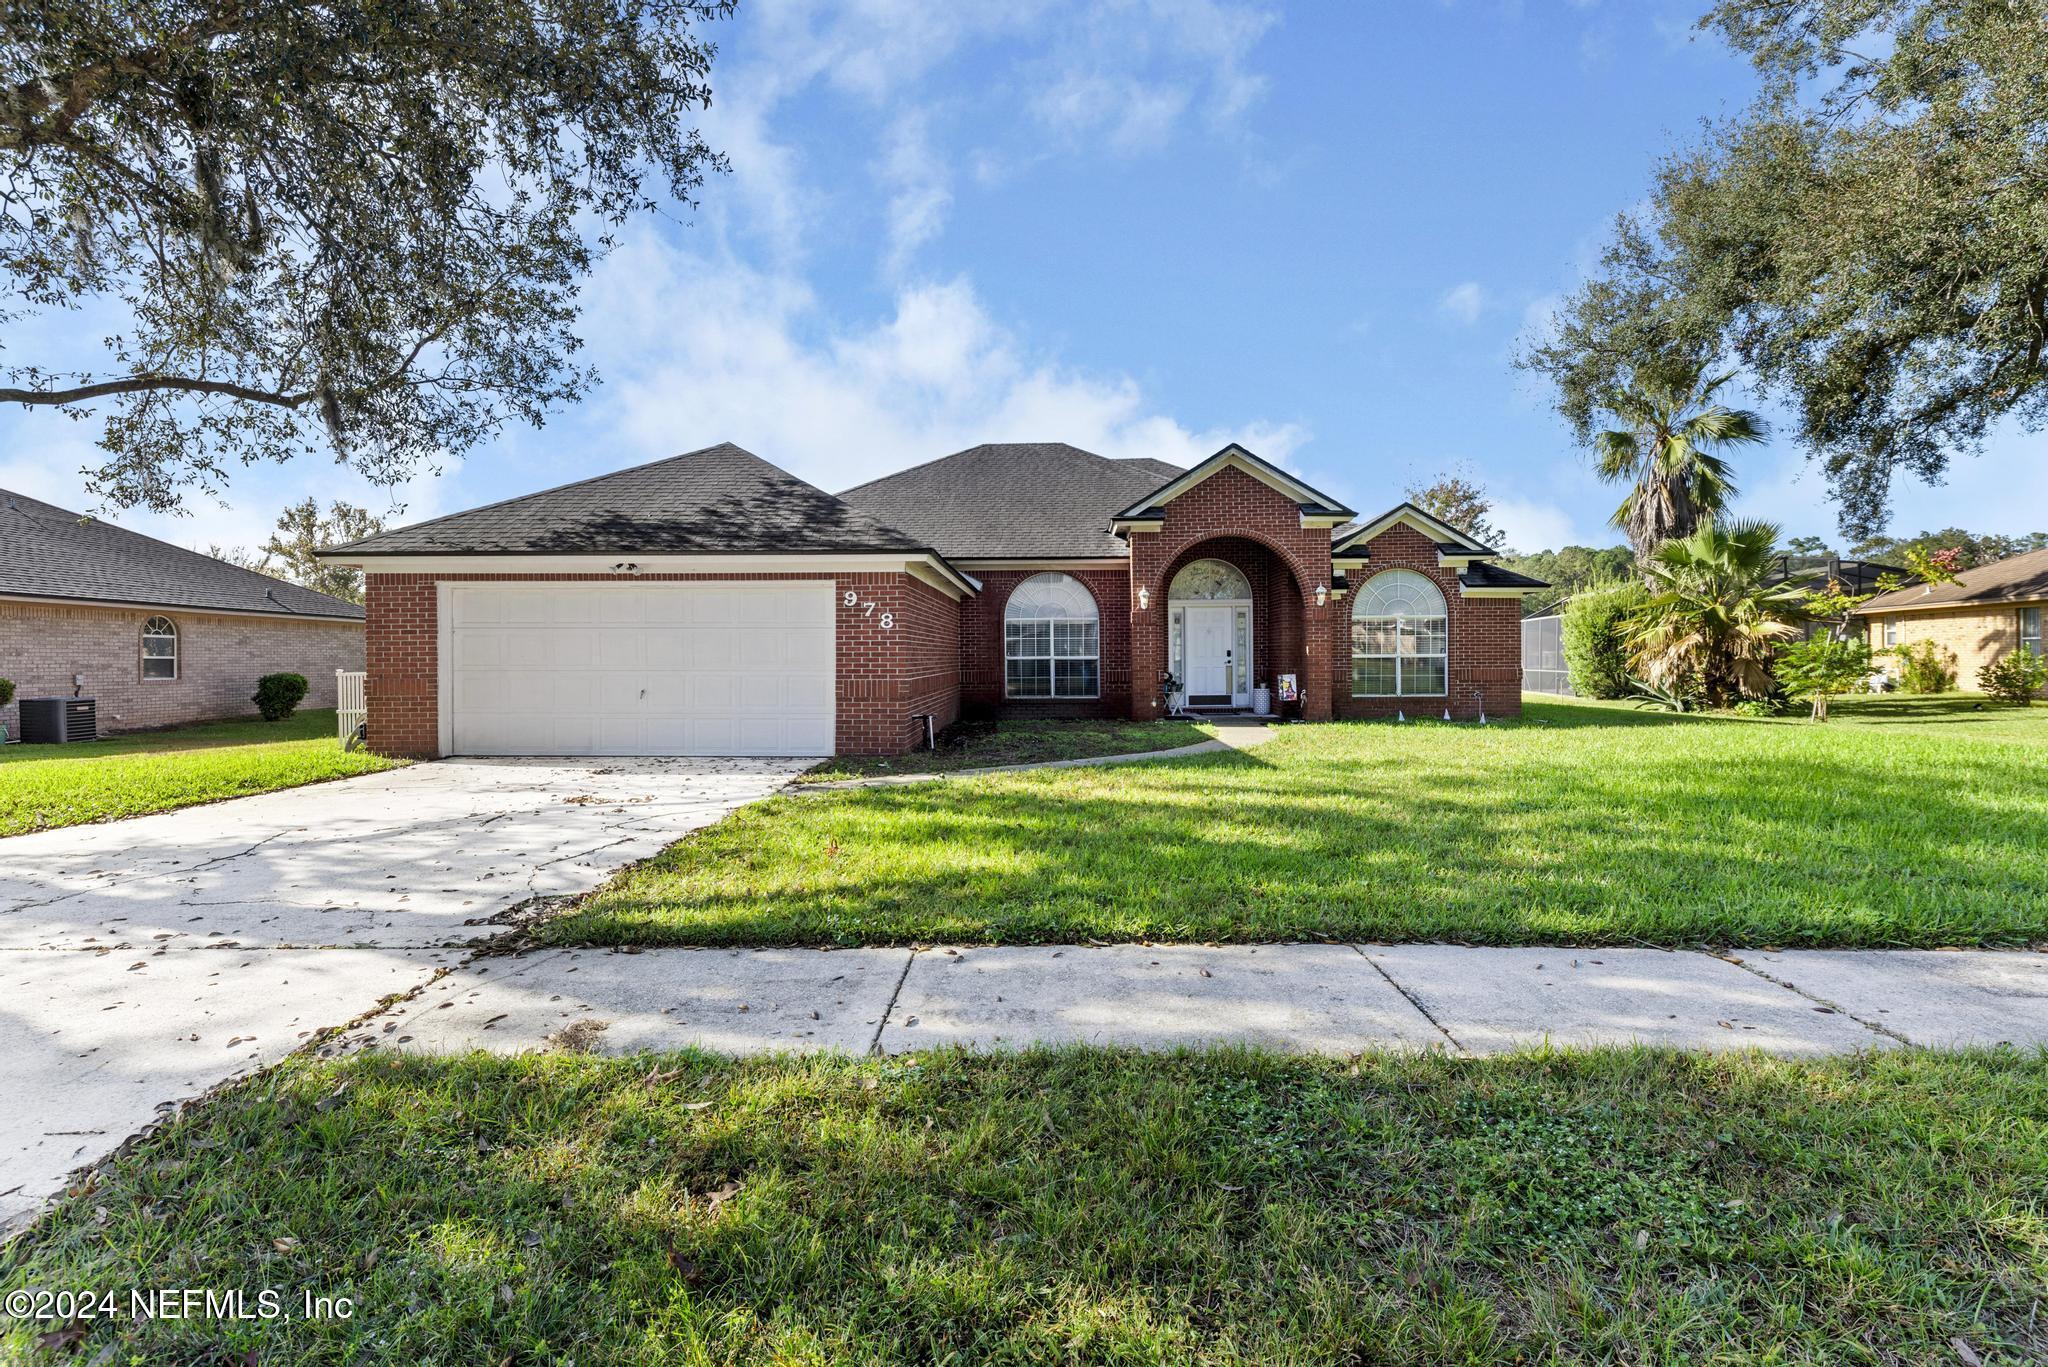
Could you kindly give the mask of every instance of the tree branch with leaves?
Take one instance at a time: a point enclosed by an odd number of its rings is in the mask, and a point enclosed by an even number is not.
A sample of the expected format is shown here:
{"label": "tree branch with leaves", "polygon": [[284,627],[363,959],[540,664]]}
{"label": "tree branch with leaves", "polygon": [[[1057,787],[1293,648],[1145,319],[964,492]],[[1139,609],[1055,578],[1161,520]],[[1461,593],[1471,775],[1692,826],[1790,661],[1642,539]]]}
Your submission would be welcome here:
{"label": "tree branch with leaves", "polygon": [[75,372],[48,357],[9,355],[0,400],[100,419],[104,462],[91,474],[97,491],[116,505],[176,508],[187,488],[222,489],[235,466],[325,450],[381,487],[583,395],[596,377],[575,359],[578,284],[627,218],[689,199],[724,162],[691,125],[709,102],[713,49],[697,26],[732,13],[730,0],[527,0],[476,6],[361,0],[314,6],[251,0],[50,0],[0,23],[0,249],[17,303],[6,318],[93,306],[121,316],[97,371]]}

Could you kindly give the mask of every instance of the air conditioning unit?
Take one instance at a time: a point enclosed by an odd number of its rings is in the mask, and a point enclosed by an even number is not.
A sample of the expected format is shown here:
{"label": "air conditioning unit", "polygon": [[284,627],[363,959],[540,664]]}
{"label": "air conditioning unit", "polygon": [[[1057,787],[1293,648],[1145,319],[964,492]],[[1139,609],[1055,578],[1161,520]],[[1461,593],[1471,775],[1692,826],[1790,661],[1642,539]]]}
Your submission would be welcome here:
{"label": "air conditioning unit", "polygon": [[49,744],[94,741],[97,737],[96,698],[35,698],[20,700],[20,741],[25,744]]}

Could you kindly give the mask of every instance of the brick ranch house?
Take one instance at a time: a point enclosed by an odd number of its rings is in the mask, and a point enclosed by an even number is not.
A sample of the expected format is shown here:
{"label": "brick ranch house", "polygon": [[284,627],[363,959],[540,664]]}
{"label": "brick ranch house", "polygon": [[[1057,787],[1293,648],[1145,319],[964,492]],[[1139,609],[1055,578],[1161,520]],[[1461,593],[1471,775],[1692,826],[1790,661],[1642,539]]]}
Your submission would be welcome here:
{"label": "brick ranch house", "polygon": [[1192,707],[1240,709],[1291,679],[1298,696],[1286,708],[1307,720],[1388,715],[1510,716],[1520,711],[1520,595],[1545,585],[1494,565],[1498,553],[1404,503],[1369,521],[1235,444],[1188,471],[1147,459],[1112,460],[1060,443],[982,445],[831,496],[730,443],[388,532],[325,553],[367,571],[369,744],[402,756],[557,754],[811,755],[903,753],[962,716],[1155,718],[1167,714],[1169,674]]}
{"label": "brick ranch house", "polygon": [[0,490],[0,675],[16,684],[16,701],[0,711],[0,722],[18,739],[21,698],[93,696],[102,733],[257,715],[251,697],[262,674],[300,672],[310,683],[306,707],[334,707],[337,669],[360,670],[365,652],[362,607],[18,494]]}
{"label": "brick ranch house", "polygon": [[[2048,549],[2014,556],[1965,571],[1956,583],[1911,586],[1873,598],[1857,611],[1867,622],[1871,647],[1880,651],[1929,639],[1954,654],[1960,689],[1976,689],[1978,670],[2020,647],[2044,654],[2043,621],[2048,605]],[[1896,677],[1900,667],[1896,656],[1880,656],[1884,668]]]}

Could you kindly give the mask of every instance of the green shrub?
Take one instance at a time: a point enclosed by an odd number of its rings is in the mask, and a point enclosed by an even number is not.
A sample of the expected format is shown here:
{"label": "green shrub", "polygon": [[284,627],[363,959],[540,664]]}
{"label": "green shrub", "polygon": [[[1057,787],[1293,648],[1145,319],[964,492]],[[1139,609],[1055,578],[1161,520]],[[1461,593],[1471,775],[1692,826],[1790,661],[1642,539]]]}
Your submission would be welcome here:
{"label": "green shrub", "polygon": [[252,699],[264,720],[275,722],[290,717],[307,693],[309,686],[304,676],[294,673],[274,673],[259,678],[257,690]]}
{"label": "green shrub", "polygon": [[1626,644],[1626,618],[1646,602],[1647,594],[1640,584],[1630,580],[1587,590],[1574,595],[1564,610],[1561,626],[1562,645],[1571,686],[1579,696],[1602,699],[1627,698],[1632,692]]}
{"label": "green shrub", "polygon": [[1812,700],[1812,720],[1826,722],[1830,698],[1859,690],[1871,671],[1871,652],[1867,639],[1862,634],[1841,641],[1821,632],[1809,638],[1789,644],[1780,651],[1774,667],[1777,680],[1789,697]]}
{"label": "green shrub", "polygon": [[12,680],[0,677],[0,707],[4,707],[10,703],[14,696],[16,687]]}
{"label": "green shrub", "polygon": [[1999,660],[1980,669],[1977,680],[1982,691],[2000,699],[2022,705],[2030,705],[2048,683],[2048,661],[2028,648],[2023,647],[2009,653]]}
{"label": "green shrub", "polygon": [[1894,653],[1900,661],[1900,682],[1903,691],[1912,694],[1936,694],[1953,690],[1957,677],[1957,658],[1953,651],[1930,640],[1925,639],[1894,648]]}

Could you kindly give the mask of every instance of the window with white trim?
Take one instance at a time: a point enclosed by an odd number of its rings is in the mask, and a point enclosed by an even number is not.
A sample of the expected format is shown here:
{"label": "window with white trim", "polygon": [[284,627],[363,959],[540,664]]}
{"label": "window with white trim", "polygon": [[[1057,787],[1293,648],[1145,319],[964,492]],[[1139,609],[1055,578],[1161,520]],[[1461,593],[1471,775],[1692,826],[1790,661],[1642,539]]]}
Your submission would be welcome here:
{"label": "window with white trim", "polygon": [[2038,656],[2044,654],[2042,625],[2043,608],[2036,606],[2019,609],[2019,643],[2021,648],[2030,650]]}
{"label": "window with white trim", "polygon": [[1900,630],[1900,619],[1895,616],[1884,618],[1882,624],[1882,638],[1884,647],[1888,648],[1895,647],[1899,644]]}
{"label": "window with white trim", "polygon": [[1352,614],[1352,697],[1410,697],[1446,695],[1448,687],[1448,632],[1446,603],[1440,590],[1429,578],[1413,570],[1385,570],[1367,581],[1354,595]]}
{"label": "window with white trim", "polygon": [[1042,573],[1021,582],[1011,594],[1004,611],[1005,695],[1015,699],[1054,698],[1093,698],[1099,696],[1099,615],[1093,595],[1077,578],[1061,573]]}
{"label": "window with white trim", "polygon": [[151,616],[142,626],[140,641],[141,665],[140,677],[144,680],[175,680],[178,676],[178,633],[176,625],[165,616]]}

